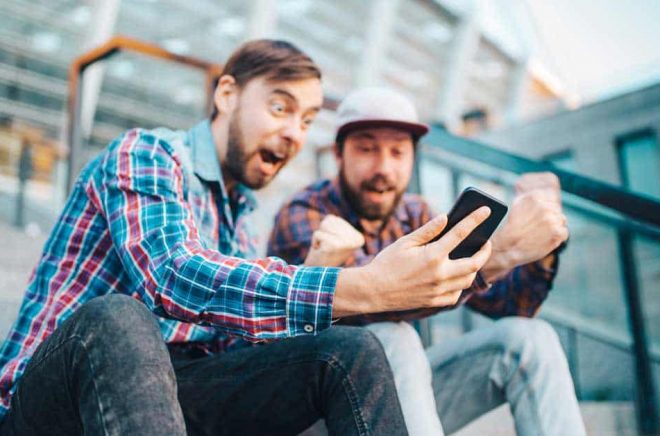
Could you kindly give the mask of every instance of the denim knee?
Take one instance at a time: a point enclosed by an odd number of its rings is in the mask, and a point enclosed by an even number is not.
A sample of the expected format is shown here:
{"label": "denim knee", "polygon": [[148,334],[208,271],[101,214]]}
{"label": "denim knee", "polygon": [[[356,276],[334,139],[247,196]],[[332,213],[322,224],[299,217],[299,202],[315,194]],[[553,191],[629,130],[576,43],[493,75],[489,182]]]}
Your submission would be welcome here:
{"label": "denim knee", "polygon": [[371,324],[367,328],[371,330],[381,342],[396,377],[404,381],[408,379],[421,379],[430,382],[432,377],[430,365],[425,350],[418,333],[408,322],[384,322]]}
{"label": "denim knee", "polygon": [[498,333],[498,338],[503,349],[510,353],[520,356],[521,359],[529,361],[530,359],[540,364],[549,363],[555,364],[559,362],[565,361],[565,356],[557,334],[551,325],[544,320],[516,317],[502,319],[496,322]]}
{"label": "denim knee", "polygon": [[330,355],[339,361],[351,366],[357,362],[364,365],[377,367],[388,366],[386,357],[382,346],[373,333],[366,329],[361,327],[333,326],[318,336],[317,350],[320,355]]}
{"label": "denim knee", "polygon": [[153,314],[147,309],[145,305],[129,296],[120,294],[111,294],[95,298],[85,304],[73,315],[77,317],[76,324],[76,329],[85,342],[92,344],[98,342],[116,349],[119,344],[126,348],[119,352],[140,351],[152,345],[165,351],[165,346],[159,327]]}

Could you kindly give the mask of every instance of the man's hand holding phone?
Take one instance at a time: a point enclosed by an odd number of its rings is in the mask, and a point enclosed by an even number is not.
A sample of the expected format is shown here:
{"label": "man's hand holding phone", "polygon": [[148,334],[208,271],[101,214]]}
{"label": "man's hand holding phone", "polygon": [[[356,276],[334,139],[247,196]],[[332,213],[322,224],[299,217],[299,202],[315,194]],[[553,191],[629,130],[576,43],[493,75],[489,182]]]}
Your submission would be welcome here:
{"label": "man's hand holding phone", "polygon": [[473,256],[457,259],[450,259],[449,254],[490,215],[490,208],[482,207],[468,215],[438,240],[431,242],[443,230],[447,223],[447,217],[443,215],[436,217],[417,230],[401,238],[378,254],[371,263],[363,267],[343,269],[338,279],[333,308],[333,317],[338,317],[364,313],[407,310],[421,308],[450,306],[457,302],[463,289],[470,287],[477,273],[490,257],[491,245],[488,241]]}

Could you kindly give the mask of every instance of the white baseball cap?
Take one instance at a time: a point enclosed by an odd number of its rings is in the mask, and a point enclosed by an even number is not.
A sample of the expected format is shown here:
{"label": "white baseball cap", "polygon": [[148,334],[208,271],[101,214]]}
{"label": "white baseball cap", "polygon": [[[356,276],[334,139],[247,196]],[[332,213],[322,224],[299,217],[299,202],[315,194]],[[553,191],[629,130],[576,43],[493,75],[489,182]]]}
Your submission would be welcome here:
{"label": "white baseball cap", "polygon": [[361,88],[352,92],[342,101],[337,110],[336,138],[343,136],[359,128],[380,127],[392,127],[407,131],[417,138],[427,133],[429,129],[428,125],[419,122],[418,114],[412,101],[405,96],[389,88],[377,87]]}

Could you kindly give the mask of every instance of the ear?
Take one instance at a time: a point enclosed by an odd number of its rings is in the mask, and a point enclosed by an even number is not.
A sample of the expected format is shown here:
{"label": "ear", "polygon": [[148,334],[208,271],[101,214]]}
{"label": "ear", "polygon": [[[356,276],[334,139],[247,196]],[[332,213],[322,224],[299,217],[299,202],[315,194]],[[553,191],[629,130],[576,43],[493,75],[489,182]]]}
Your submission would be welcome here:
{"label": "ear", "polygon": [[218,81],[214,94],[214,103],[218,110],[219,115],[225,115],[231,113],[237,105],[239,92],[239,88],[233,76],[229,75],[223,75]]}

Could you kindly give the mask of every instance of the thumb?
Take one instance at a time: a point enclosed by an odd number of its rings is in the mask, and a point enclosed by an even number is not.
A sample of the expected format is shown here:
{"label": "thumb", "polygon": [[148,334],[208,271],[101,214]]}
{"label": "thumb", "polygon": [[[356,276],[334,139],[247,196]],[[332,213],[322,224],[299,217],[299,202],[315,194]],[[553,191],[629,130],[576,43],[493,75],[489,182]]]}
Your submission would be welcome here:
{"label": "thumb", "polygon": [[447,223],[447,216],[444,214],[440,214],[432,219],[424,225],[413,232],[404,237],[406,244],[413,246],[420,246],[428,243],[444,229]]}

